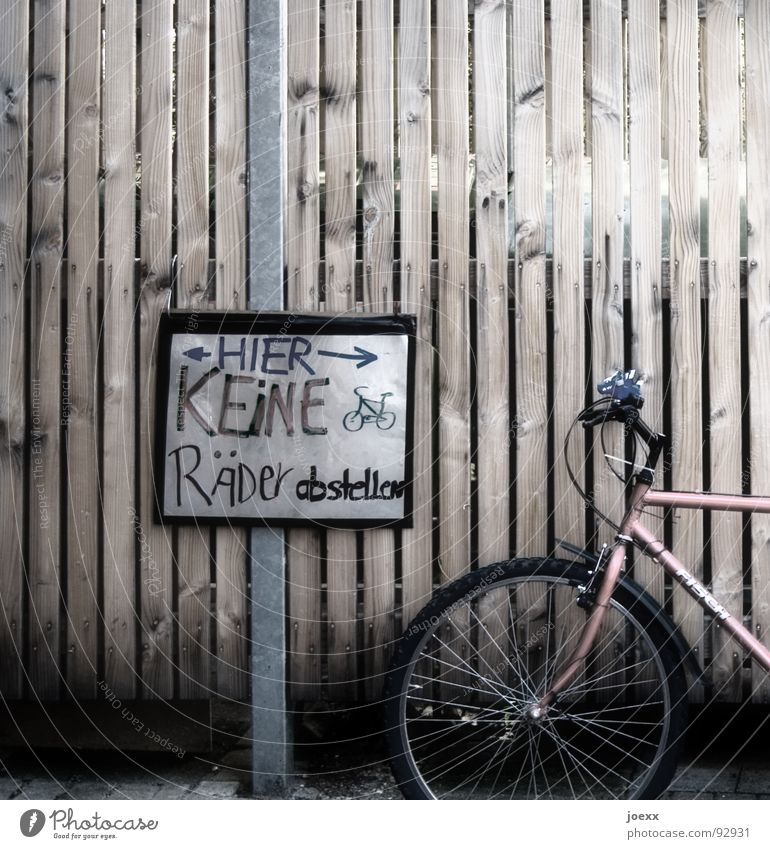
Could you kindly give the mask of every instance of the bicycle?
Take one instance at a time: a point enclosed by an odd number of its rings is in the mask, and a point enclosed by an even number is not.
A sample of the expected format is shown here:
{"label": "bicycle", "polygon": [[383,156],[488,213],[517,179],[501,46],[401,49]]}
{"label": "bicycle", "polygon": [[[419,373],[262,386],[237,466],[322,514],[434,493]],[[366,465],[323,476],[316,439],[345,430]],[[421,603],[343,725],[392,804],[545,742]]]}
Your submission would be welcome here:
{"label": "bicycle", "polygon": [[[656,798],[668,787],[676,767],[688,721],[686,669],[697,681],[702,671],[676,626],[655,600],[623,571],[629,548],[635,546],[673,577],[763,669],[770,672],[770,653],[642,523],[642,510],[651,507],[770,513],[770,497],[656,490],[652,486],[665,439],[641,420],[641,384],[633,371],[614,375],[598,385],[600,398],[577,414],[565,441],[565,457],[570,437],[578,422],[588,429],[618,421],[646,450],[646,461],[631,476],[627,508],[613,543],[596,556],[561,542],[579,561],[550,558],[515,559],[474,571],[440,589],[399,639],[385,685],[386,735],[394,777],[408,799],[512,798]],[[591,499],[581,490],[568,464],[569,477],[588,504]]]}
{"label": "bicycle", "polygon": [[396,420],[395,412],[384,410],[386,398],[390,397],[394,393],[388,392],[382,393],[379,401],[372,399],[366,398],[358,391],[369,388],[365,386],[360,386],[353,389],[359,399],[358,408],[347,413],[343,419],[343,427],[350,432],[357,432],[367,423],[375,422],[379,429],[386,430],[392,428]]}

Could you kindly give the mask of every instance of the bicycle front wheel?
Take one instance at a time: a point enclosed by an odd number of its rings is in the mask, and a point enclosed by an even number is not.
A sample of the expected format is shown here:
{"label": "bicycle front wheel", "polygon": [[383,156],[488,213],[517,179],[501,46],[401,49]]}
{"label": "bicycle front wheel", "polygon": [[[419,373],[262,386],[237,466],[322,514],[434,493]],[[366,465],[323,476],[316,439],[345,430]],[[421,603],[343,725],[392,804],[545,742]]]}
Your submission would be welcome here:
{"label": "bicycle front wheel", "polygon": [[394,776],[408,798],[489,799],[534,799],[655,798],[667,787],[674,772],[687,720],[686,683],[679,655],[669,646],[666,634],[636,593],[621,585],[616,589],[596,640],[579,673],[548,707],[540,711],[537,704],[574,648],[590,611],[576,603],[589,577],[586,569],[563,560],[523,560],[497,564],[469,574],[442,589],[415,619],[398,644],[386,685],[387,736]]}
{"label": "bicycle front wheel", "polygon": [[363,427],[364,421],[363,415],[358,411],[350,411],[343,417],[343,427],[349,432],[357,432]]}

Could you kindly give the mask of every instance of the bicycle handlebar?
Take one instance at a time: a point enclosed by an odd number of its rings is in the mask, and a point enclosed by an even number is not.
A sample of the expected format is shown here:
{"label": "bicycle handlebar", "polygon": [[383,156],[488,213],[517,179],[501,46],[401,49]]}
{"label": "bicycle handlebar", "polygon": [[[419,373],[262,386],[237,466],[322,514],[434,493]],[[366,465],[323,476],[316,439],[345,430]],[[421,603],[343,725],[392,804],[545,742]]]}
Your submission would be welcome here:
{"label": "bicycle handlebar", "polygon": [[[607,403],[597,407],[601,401],[584,409],[577,417],[585,429],[592,428],[610,421],[618,421],[631,428],[649,448],[647,467],[653,470],[657,464],[663,445],[663,435],[655,432],[641,419],[639,412],[645,402],[641,392],[643,381],[633,369],[625,373],[618,371],[597,385],[597,390],[600,395],[607,399]],[[652,483],[651,472],[643,471],[639,477]]]}

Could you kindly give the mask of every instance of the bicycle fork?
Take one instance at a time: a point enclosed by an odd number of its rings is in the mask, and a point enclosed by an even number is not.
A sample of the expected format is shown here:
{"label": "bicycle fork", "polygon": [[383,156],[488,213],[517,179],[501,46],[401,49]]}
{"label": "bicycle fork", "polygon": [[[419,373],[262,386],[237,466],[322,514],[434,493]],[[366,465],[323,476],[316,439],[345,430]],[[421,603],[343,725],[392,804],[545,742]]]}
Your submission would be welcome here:
{"label": "bicycle fork", "polygon": [[611,598],[619,579],[626,557],[626,543],[630,540],[622,534],[616,538],[616,543],[611,552],[588,619],[581,633],[578,643],[562,668],[558,670],[550,687],[540,700],[529,708],[529,719],[538,720],[563,689],[568,686],[578,673],[586,659],[600,629]]}

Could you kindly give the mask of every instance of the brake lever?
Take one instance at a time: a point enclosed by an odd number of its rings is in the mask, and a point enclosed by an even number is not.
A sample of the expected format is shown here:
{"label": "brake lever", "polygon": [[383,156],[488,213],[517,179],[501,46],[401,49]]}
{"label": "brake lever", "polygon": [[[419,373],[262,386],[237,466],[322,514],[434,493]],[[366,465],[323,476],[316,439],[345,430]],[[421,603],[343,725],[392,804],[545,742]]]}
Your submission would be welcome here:
{"label": "brake lever", "polygon": [[589,429],[612,419],[612,411],[609,409],[604,409],[591,415],[588,415],[579,419],[584,429]]}

